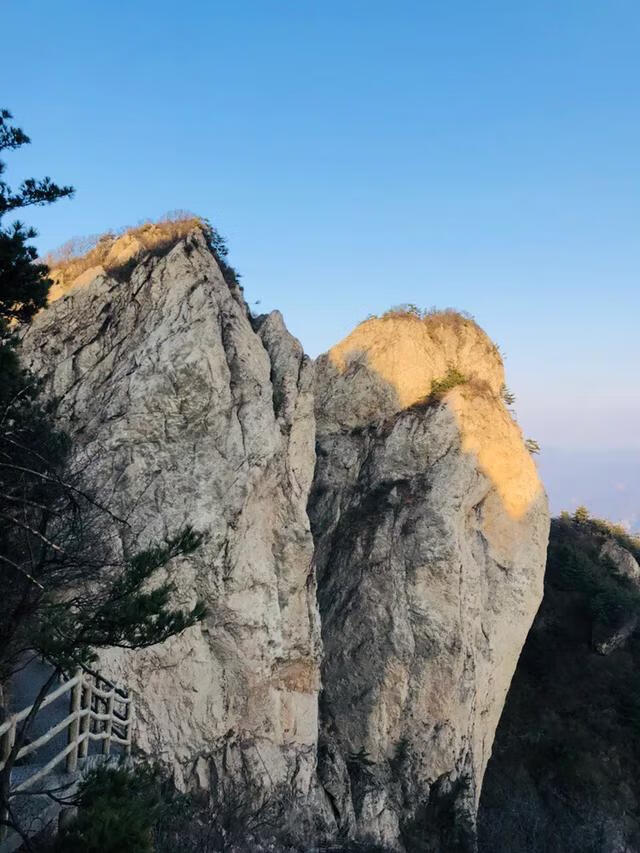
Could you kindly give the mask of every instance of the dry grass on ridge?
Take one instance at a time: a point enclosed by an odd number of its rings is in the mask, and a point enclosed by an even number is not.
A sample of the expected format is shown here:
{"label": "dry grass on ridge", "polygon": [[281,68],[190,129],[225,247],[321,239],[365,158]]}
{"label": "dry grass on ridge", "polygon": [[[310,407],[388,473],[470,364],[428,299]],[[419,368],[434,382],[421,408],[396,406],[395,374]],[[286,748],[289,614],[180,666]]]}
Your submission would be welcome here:
{"label": "dry grass on ridge", "polygon": [[165,215],[155,222],[150,220],[133,227],[127,227],[84,238],[73,238],[58,249],[39,259],[48,266],[54,283],[51,298],[55,299],[87,270],[102,267],[107,274],[114,274],[125,266],[142,251],[161,252],[169,248],[196,228],[204,229],[207,225],[201,218],[187,211],[175,211]]}
{"label": "dry grass on ridge", "polygon": [[495,344],[470,313],[449,307],[440,309],[434,307],[427,309],[421,309],[411,304],[401,304],[391,308],[380,315],[370,314],[357,325],[362,326],[370,322],[401,321],[423,325],[428,333],[437,333],[443,330],[452,330],[459,336],[464,330],[475,329],[486,343],[487,351],[495,354],[502,360],[503,356],[499,347]]}
{"label": "dry grass on ridge", "polygon": [[361,324],[373,320],[383,321],[390,320],[405,320],[423,324],[427,326],[440,326],[457,329],[466,326],[472,326],[480,329],[475,319],[470,313],[449,307],[440,309],[434,307],[427,309],[421,309],[411,304],[401,304],[391,308],[380,315],[370,314]]}

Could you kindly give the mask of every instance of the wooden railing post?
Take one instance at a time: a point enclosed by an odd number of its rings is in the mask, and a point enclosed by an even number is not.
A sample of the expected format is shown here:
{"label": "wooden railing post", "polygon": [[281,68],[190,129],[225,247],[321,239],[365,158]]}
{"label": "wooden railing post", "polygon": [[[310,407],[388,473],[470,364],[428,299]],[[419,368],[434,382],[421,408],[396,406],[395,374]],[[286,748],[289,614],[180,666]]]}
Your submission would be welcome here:
{"label": "wooden railing post", "polygon": [[82,671],[79,667],[74,674],[78,679],[78,683],[73,687],[70,698],[70,714],[75,714],[74,718],[69,725],[68,732],[68,744],[74,743],[74,747],[67,757],[66,766],[67,772],[72,773],[77,769],[78,749],[78,738],[80,727],[80,716],[82,692]]}
{"label": "wooden railing post", "polygon": [[[16,732],[16,723],[14,720],[12,724],[2,736],[0,746],[0,759],[4,765],[9,758],[15,742]],[[0,810],[0,820],[7,821],[9,817],[8,803],[5,803]],[[5,839],[9,828],[3,823],[0,827],[0,841]]]}
{"label": "wooden railing post", "polygon": [[2,740],[0,752],[0,760],[4,766],[8,759],[15,743],[16,731],[16,721],[14,720],[6,732],[2,736]]}
{"label": "wooden railing post", "polygon": [[79,757],[85,759],[88,754],[90,725],[91,721],[92,691],[92,685],[86,682],[83,677],[82,682],[81,709],[85,712],[80,721],[80,735],[83,739],[79,745]]}
{"label": "wooden railing post", "polygon": [[112,689],[111,695],[109,697],[106,701],[106,712],[109,716],[108,720],[105,723],[104,732],[106,736],[103,740],[102,745],[102,754],[106,756],[110,755],[111,741],[111,737],[114,711],[115,689]]}
{"label": "wooden railing post", "polygon": [[133,702],[129,693],[128,695],[129,701],[126,707],[125,705],[127,722],[126,735],[127,744],[125,748],[125,753],[127,756],[131,755],[132,747],[132,729],[134,721],[133,718]]}

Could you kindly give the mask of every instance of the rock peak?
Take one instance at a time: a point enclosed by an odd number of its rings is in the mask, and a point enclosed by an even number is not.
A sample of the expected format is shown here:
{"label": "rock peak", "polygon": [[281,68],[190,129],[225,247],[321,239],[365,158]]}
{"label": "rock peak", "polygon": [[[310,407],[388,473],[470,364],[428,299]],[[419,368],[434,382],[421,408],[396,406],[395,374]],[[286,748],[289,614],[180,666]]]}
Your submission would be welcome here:
{"label": "rock peak", "polygon": [[149,221],[134,227],[129,227],[84,238],[74,238],[41,260],[49,266],[52,285],[49,294],[49,304],[70,292],[88,285],[101,274],[123,279],[144,257],[165,255],[180,241],[191,235],[205,235],[210,228],[207,222],[198,216],[186,213],[178,213],[163,218],[156,222]]}
{"label": "rock peak", "polygon": [[410,310],[394,309],[378,317],[371,317],[362,322],[344,339],[330,350],[328,355],[332,364],[343,372],[351,361],[363,361],[390,385],[396,393],[399,407],[405,408],[422,400],[431,392],[432,383],[445,375],[450,368],[455,368],[469,380],[485,383],[494,394],[499,394],[504,383],[504,369],[498,348],[472,318],[454,310],[433,311],[422,313]]}

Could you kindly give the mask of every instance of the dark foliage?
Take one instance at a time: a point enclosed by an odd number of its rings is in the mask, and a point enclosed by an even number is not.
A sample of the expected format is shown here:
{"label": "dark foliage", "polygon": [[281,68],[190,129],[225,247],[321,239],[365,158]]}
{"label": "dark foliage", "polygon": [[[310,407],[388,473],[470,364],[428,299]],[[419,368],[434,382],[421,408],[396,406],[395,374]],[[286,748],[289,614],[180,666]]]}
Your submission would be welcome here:
{"label": "dark foliage", "polygon": [[636,775],[640,755],[640,636],[632,635],[625,644],[604,657],[593,648],[594,625],[602,624],[612,631],[621,622],[640,613],[640,596],[630,582],[616,574],[599,553],[605,538],[618,538],[622,545],[637,549],[637,541],[608,524],[579,513],[577,518],[564,517],[552,522],[544,599],[525,644],[502,715],[483,786],[479,819],[481,853],[504,850],[566,853],[601,853],[605,839],[617,839],[621,849],[635,849],[640,843],[640,784]]}
{"label": "dark foliage", "polygon": [[[102,766],[92,771],[81,785],[76,801],[78,809],[77,817],[62,828],[55,841],[55,853],[150,853],[154,851],[154,827],[164,814],[174,806],[174,800],[166,790],[159,772],[148,766],[139,767],[135,772],[125,767],[108,767]],[[176,797],[175,807],[179,807]]]}
{"label": "dark foliage", "polygon": [[77,816],[67,824],[57,838],[54,847],[55,853],[146,853],[265,853],[302,853],[312,849],[320,853],[391,853],[386,846],[366,841],[331,842],[324,840],[323,829],[314,826],[304,803],[298,803],[296,793],[286,785],[278,786],[267,796],[250,786],[218,781],[209,797],[203,793],[184,794],[177,792],[170,778],[162,768],[144,764],[136,767],[101,767],[91,772],[72,802],[78,807]]}
{"label": "dark foliage", "polygon": [[406,849],[420,853],[440,853],[445,850],[449,853],[475,853],[475,828],[472,817],[472,805],[468,796],[469,784],[464,777],[451,781],[444,779],[436,781],[431,789],[428,802],[419,806],[413,819],[401,825],[402,839]]}
{"label": "dark foliage", "polygon": [[612,537],[611,529],[605,527],[597,520],[578,520],[565,517],[553,521],[553,534],[550,539],[547,562],[548,579],[559,589],[580,593],[593,620],[598,620],[609,626],[616,626],[640,611],[640,591],[629,579],[615,573],[610,563],[600,557],[600,550],[604,537]]}

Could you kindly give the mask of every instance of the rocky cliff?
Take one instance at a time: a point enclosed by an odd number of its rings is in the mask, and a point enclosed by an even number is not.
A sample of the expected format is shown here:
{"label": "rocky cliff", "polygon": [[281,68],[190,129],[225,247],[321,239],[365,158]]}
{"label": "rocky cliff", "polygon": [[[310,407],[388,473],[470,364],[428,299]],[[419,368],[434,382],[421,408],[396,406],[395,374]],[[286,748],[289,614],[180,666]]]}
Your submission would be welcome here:
{"label": "rocky cliff", "polygon": [[156,540],[190,522],[207,537],[195,556],[172,567],[179,600],[193,604],[198,597],[206,601],[210,612],[205,622],[162,646],[134,654],[121,652],[105,655],[100,664],[136,693],[138,746],[173,765],[180,781],[196,775],[201,786],[232,767],[266,787],[285,778],[307,790],[315,767],[320,644],[312,560],[313,548],[306,507],[315,462],[312,366],[277,314],[267,317],[255,332],[239,290],[225,281],[199,229],[160,256],[145,253],[121,277],[98,270],[94,279],[73,284],[34,323],[23,345],[36,371],[46,376],[49,390],[58,401],[57,412],[87,464],[87,478],[117,515],[128,520],[124,546]]}
{"label": "rocky cliff", "polygon": [[473,849],[477,800],[500,713],[522,644],[540,600],[548,526],[546,499],[520,431],[502,402],[503,370],[498,351],[474,322],[451,312],[421,317],[403,311],[366,322],[313,366],[278,314],[252,318],[234,280],[224,276],[203,233],[197,228],[173,244],[148,249],[129,240],[108,248],[114,261],[57,284],[56,301],[36,318],[23,343],[25,357],[45,381],[92,485],[117,515],[127,519],[120,547],[132,548],[191,523],[206,536],[200,551],[169,568],[181,602],[204,598],[210,610],[204,623],[162,646],[138,653],[105,653],[100,665],[136,692],[138,746],[173,766],[179,784],[212,788],[229,776],[267,792],[283,782],[303,796],[325,834],[373,839],[399,851]]}

